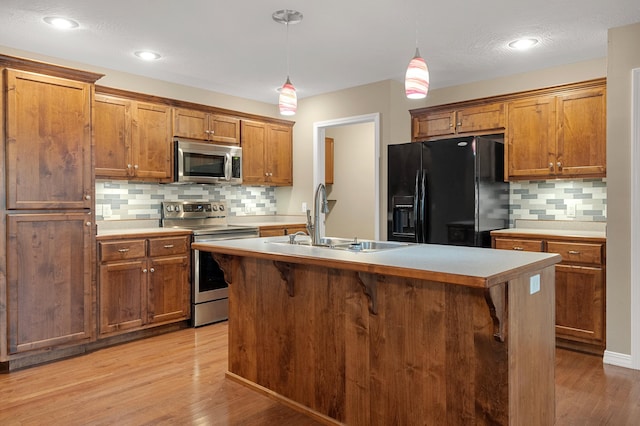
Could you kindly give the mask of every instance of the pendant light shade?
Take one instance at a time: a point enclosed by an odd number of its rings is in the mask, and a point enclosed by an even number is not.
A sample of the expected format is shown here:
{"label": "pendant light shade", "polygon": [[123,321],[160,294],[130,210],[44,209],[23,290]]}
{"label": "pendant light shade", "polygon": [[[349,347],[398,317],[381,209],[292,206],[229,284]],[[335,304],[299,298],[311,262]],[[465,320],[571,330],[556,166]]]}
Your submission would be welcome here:
{"label": "pendant light shade", "polygon": [[419,49],[416,47],[415,55],[408,65],[405,78],[405,92],[408,99],[421,99],[427,96],[429,85],[429,72],[425,60],[420,56]]}
{"label": "pendant light shade", "polygon": [[281,115],[290,116],[295,114],[297,110],[297,97],[296,90],[289,78],[289,25],[298,23],[302,20],[303,16],[300,12],[293,10],[285,9],[283,10],[279,10],[273,13],[272,18],[275,22],[284,24],[286,28],[286,44],[287,78],[284,84],[280,89],[279,102],[278,100],[279,110]]}
{"label": "pendant light shade", "polygon": [[297,97],[295,88],[290,81],[288,76],[286,81],[280,90],[279,101],[279,110],[281,115],[289,116],[295,114],[297,110]]}

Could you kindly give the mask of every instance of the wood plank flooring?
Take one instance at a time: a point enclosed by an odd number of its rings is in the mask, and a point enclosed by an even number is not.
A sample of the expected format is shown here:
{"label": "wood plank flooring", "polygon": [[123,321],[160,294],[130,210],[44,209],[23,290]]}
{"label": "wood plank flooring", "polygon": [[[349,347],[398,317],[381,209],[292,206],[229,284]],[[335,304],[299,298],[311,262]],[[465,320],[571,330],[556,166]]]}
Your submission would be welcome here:
{"label": "wood plank flooring", "polygon": [[[0,374],[0,425],[293,425],[319,425],[315,421],[237,383],[225,378],[227,363],[227,323],[221,323],[196,329],[187,329],[98,351],[90,354],[6,374]],[[602,365],[601,358],[557,349],[556,374],[556,425],[640,425],[640,371]]]}

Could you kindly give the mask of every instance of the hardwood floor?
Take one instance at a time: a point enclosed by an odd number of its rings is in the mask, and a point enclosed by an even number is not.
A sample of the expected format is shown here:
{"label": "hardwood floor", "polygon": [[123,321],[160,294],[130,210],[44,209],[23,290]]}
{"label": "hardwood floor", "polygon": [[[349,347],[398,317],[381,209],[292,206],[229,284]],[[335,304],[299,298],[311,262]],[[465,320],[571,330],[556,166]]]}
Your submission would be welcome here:
{"label": "hardwood floor", "polygon": [[[105,349],[86,355],[45,365],[0,375],[0,425],[254,425],[319,425],[315,421],[235,382],[225,378],[226,365],[227,323],[221,323],[196,329],[189,329]],[[600,357],[557,349],[556,376],[556,425],[640,425],[640,371],[603,365]]]}

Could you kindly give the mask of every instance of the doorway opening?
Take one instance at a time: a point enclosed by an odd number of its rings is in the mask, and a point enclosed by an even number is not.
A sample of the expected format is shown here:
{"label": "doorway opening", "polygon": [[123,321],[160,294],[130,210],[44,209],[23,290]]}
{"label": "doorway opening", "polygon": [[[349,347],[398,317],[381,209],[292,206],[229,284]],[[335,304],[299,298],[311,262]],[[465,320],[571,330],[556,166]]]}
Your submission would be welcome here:
{"label": "doorway opening", "polygon": [[[370,114],[343,118],[313,123],[313,130],[314,134],[313,139],[313,186],[314,192],[320,183],[325,183],[325,144],[326,130],[332,128],[367,123],[373,123],[374,128],[373,130],[374,136],[371,142],[374,146],[372,158],[368,159],[364,158],[353,158],[353,161],[370,161],[374,162],[372,179],[374,188],[374,206],[362,206],[362,208],[373,208],[374,212],[373,225],[373,231],[374,239],[378,240],[380,233],[380,186],[379,182],[380,170],[380,113]],[[321,233],[325,236],[325,215],[322,213],[319,223]],[[356,215],[359,213],[355,210],[352,214]]]}

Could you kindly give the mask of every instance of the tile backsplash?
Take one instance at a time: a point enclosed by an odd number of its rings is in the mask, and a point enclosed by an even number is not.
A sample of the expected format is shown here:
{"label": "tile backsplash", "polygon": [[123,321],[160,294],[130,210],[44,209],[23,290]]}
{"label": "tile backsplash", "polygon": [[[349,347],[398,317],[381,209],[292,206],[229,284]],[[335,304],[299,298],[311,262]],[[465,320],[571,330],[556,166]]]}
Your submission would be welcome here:
{"label": "tile backsplash", "polygon": [[228,216],[261,215],[276,215],[275,187],[252,187],[237,185],[179,185],[96,180],[96,220],[161,219],[161,202],[167,200],[226,200],[228,207]]}
{"label": "tile backsplash", "polygon": [[[273,215],[277,213],[275,193],[275,187],[252,187],[237,185],[172,185],[118,181],[96,180],[96,220],[109,220],[160,219],[161,202],[165,200],[210,200],[223,199],[227,202],[230,216]],[[540,220],[565,220],[605,222],[607,214],[607,196],[606,179],[578,179],[569,180],[523,181],[510,183],[510,227],[517,219]],[[571,216],[571,205],[575,206],[575,217]]]}
{"label": "tile backsplash", "polygon": [[[593,221],[602,222],[606,221],[607,211],[607,190],[606,179],[578,179],[574,180],[555,180],[510,182],[510,213],[511,227],[516,219],[553,220]],[[571,214],[573,209],[575,209],[575,215]]]}

